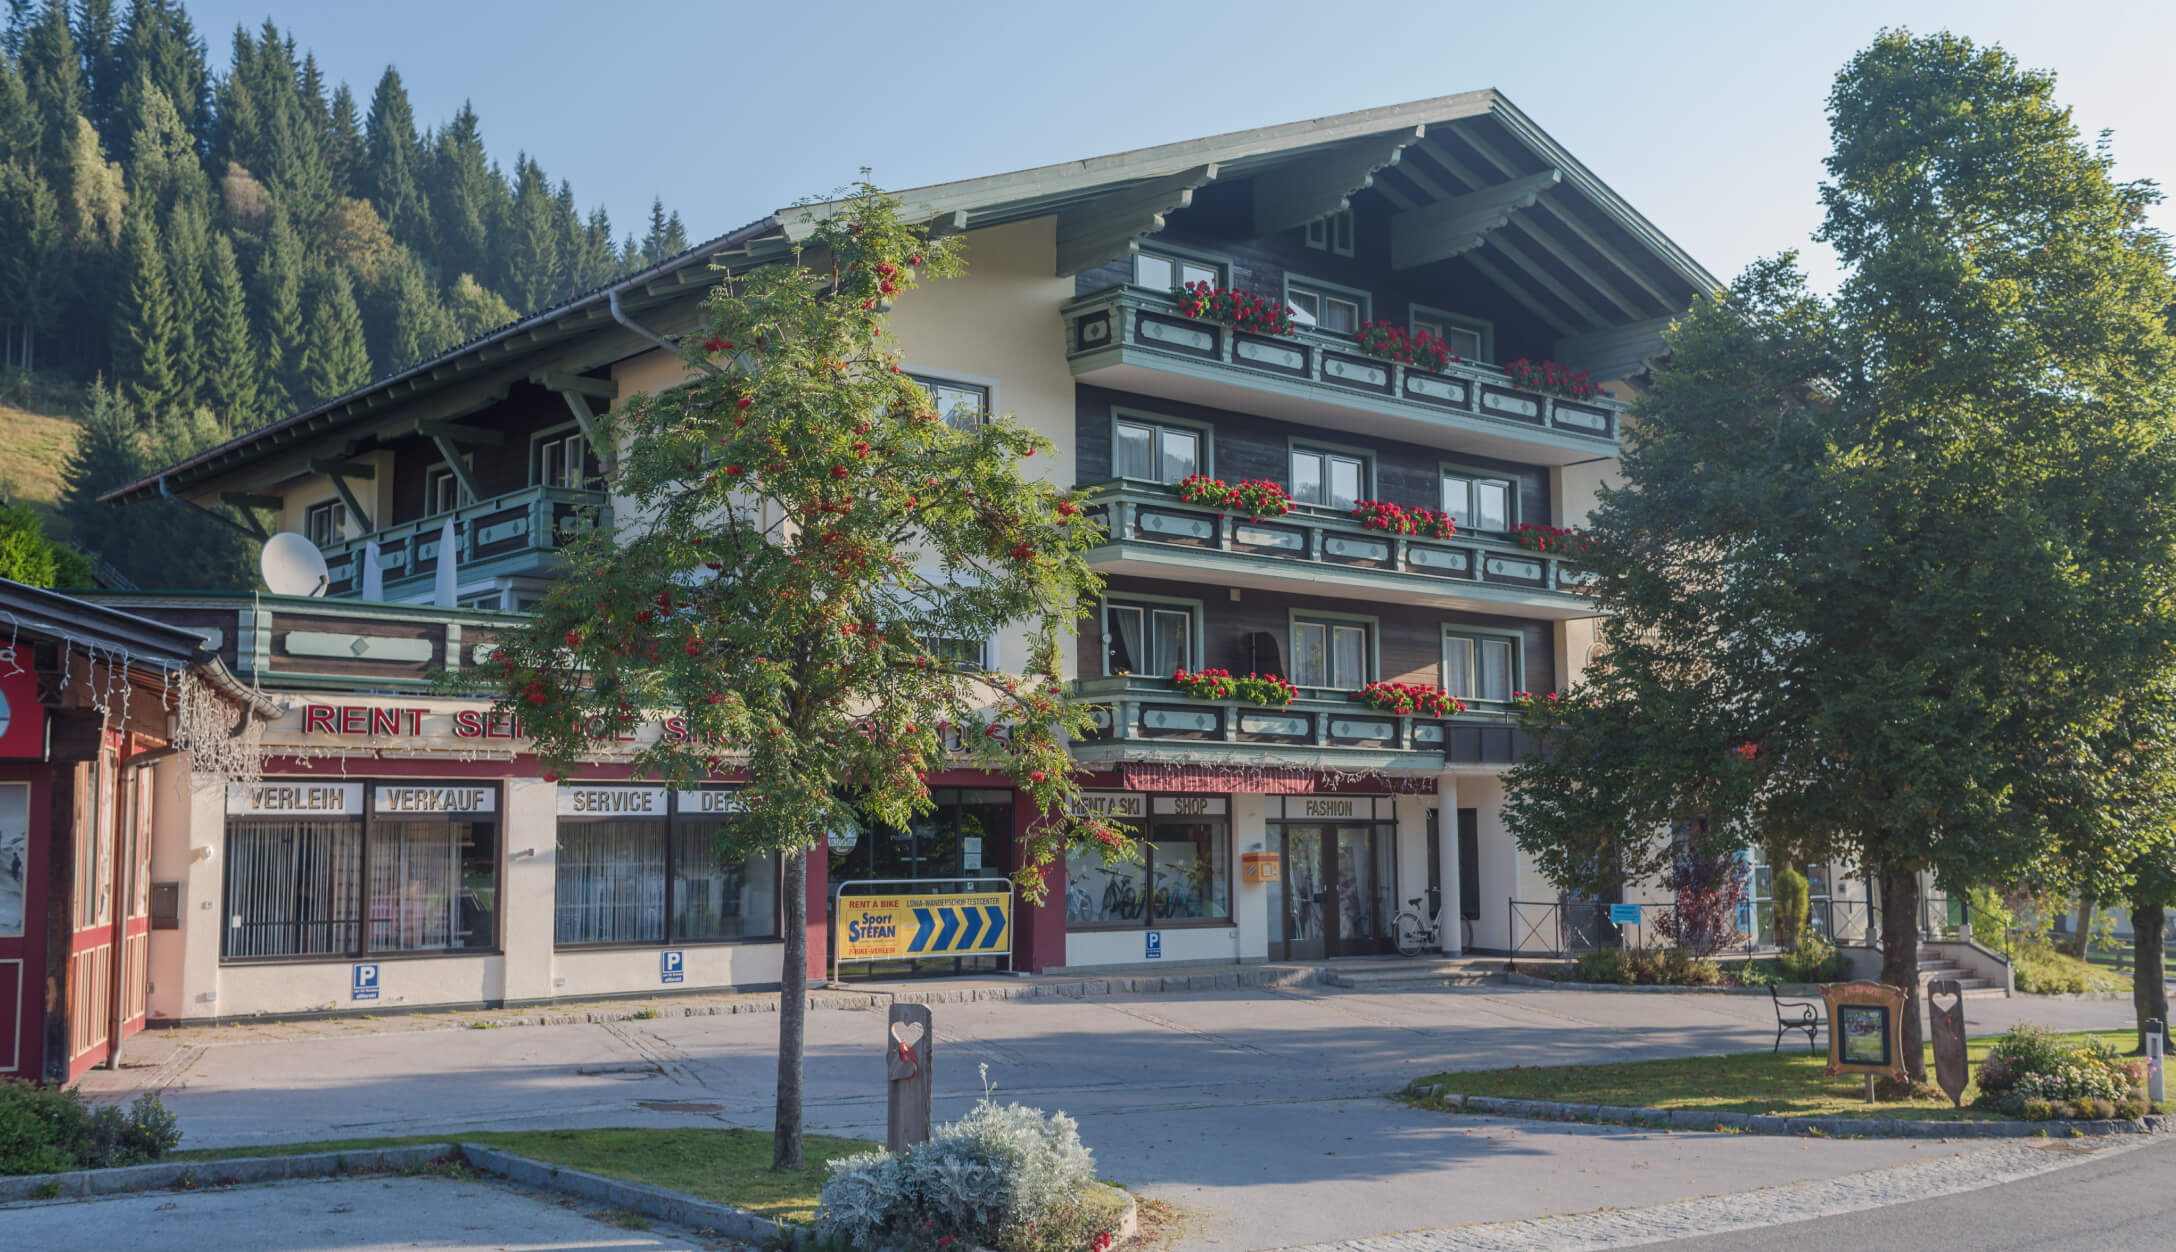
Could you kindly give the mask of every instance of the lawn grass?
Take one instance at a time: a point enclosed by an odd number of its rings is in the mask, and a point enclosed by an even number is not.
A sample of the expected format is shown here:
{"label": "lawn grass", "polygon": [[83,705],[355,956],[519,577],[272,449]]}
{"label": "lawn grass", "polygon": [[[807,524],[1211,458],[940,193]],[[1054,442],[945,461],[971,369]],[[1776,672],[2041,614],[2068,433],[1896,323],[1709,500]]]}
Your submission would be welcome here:
{"label": "lawn grass", "polygon": [[488,1132],[319,1141],[245,1148],[192,1149],[170,1153],[167,1159],[181,1161],[345,1151],[449,1141],[476,1142],[542,1161],[618,1179],[647,1184],[742,1208],[772,1220],[805,1222],[812,1217],[830,1160],[883,1146],[867,1140],[810,1134],[803,1140],[808,1166],[796,1173],[782,1175],[771,1172],[772,1138],[768,1132],[720,1128],[608,1128]]}
{"label": "lawn grass", "polygon": [[[1528,1067],[1437,1074],[1420,1080],[1457,1094],[1663,1109],[1692,1108],[1751,1114],[1932,1120],[2009,1120],[2001,1115],[1969,1107],[1977,1094],[1976,1082],[1964,1090],[1964,1108],[1953,1108],[1945,1097],[1865,1103],[1863,1079],[1855,1074],[1825,1077],[1825,1053],[1813,1055],[1786,1042],[1783,1053],[1751,1053],[1604,1064]],[[2101,1039],[2128,1053],[2137,1044],[2134,1031],[2094,1031],[2063,1035],[2070,1040]],[[1968,1040],[1967,1051],[1974,1074],[1993,1038]],[[1930,1080],[1935,1066],[1929,1044],[1926,1064]],[[1426,1104],[1423,1098],[1407,1097],[1408,1102]]]}
{"label": "lawn grass", "polygon": [[2025,994],[2129,994],[2133,982],[2128,974],[2118,973],[2109,968],[2083,960],[2044,944],[2022,944],[2011,952],[2016,989]]}
{"label": "lawn grass", "polygon": [[56,524],[51,520],[62,490],[62,470],[73,450],[81,427],[71,419],[21,408],[0,397],[0,448],[6,449],[5,464],[0,466],[0,498],[29,505],[48,519],[49,530]]}

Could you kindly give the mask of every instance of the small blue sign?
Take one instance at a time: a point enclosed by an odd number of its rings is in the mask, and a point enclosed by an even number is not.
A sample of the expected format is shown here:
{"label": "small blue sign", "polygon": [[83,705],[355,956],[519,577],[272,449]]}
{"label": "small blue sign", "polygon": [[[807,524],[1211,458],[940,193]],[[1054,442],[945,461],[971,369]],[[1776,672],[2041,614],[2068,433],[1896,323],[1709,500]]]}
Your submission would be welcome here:
{"label": "small blue sign", "polygon": [[1641,905],[1614,903],[1609,906],[1609,922],[1618,925],[1635,925],[1640,923],[1642,918]]}
{"label": "small blue sign", "polygon": [[357,1001],[376,1001],[379,997],[379,964],[372,963],[353,965],[351,988],[351,999]]}
{"label": "small blue sign", "polygon": [[669,950],[661,952],[661,984],[677,984],[684,982],[684,953],[679,950]]}
{"label": "small blue sign", "polygon": [[1162,954],[1161,949],[1161,931],[1150,930],[1146,932],[1146,946],[1145,953],[1146,959],[1160,959]]}

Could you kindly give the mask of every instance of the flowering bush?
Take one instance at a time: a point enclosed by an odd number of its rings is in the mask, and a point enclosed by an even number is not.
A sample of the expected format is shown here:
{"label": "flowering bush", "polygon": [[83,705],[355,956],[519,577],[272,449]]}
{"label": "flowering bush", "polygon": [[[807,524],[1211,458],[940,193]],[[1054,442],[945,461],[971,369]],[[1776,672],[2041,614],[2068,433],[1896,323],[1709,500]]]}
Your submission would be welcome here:
{"label": "flowering bush", "polygon": [[1189,318],[1218,322],[1242,331],[1273,336],[1290,336],[1295,332],[1291,309],[1282,300],[1264,297],[1249,290],[1223,287],[1200,282],[1186,283],[1179,297],[1179,311]]}
{"label": "flowering bush", "polygon": [[1459,360],[1442,338],[1430,332],[1417,330],[1409,331],[1390,322],[1372,321],[1363,323],[1354,336],[1359,349],[1371,356],[1441,372],[1448,363]]}
{"label": "flowering bush", "polygon": [[1288,706],[1297,695],[1297,689],[1281,676],[1251,673],[1237,678],[1224,669],[1206,669],[1191,671],[1181,669],[1173,675],[1173,683],[1183,691],[1196,698],[1218,700],[1234,699],[1251,704],[1279,707]]}
{"label": "flowering bush", "polygon": [[1591,380],[1587,371],[1574,369],[1548,360],[1534,362],[1522,357],[1507,364],[1504,368],[1516,385],[1525,389],[1575,399],[1589,398],[1599,393],[1601,387]]}
{"label": "flowering bush", "polygon": [[986,1096],[961,1120],[938,1128],[930,1139],[897,1155],[880,1150],[832,1161],[815,1219],[822,1233],[854,1247],[913,1249],[1019,1243],[1016,1233],[1059,1213],[1096,1180],[1092,1155],[1080,1142],[1075,1121],[1061,1113],[1050,1115],[1015,1104],[999,1106]]}
{"label": "flowering bush", "polygon": [[1262,479],[1246,480],[1233,484],[1197,474],[1182,480],[1179,486],[1179,498],[1190,503],[1201,503],[1247,515],[1256,521],[1266,516],[1281,516],[1291,511],[1294,502],[1280,484]]}
{"label": "flowering bush", "polygon": [[2144,1094],[2145,1062],[2121,1058],[2113,1045],[2099,1040],[2069,1041],[2042,1027],[2019,1024],[1992,1044],[1978,1071],[1976,1105],[2031,1119],[2138,1116],[2147,1110]]}
{"label": "flowering bush", "polygon": [[1734,855],[1698,856],[1677,860],[1663,882],[1674,898],[1672,907],[1653,919],[1656,932],[1688,950],[1692,956],[1705,957],[1739,942],[1742,936],[1736,925],[1739,908],[1746,898],[1747,878],[1744,865]]}
{"label": "flowering bush", "polygon": [[1349,695],[1347,700],[1366,703],[1381,711],[1402,714],[1422,714],[1432,716],[1448,716],[1466,711],[1466,704],[1443,689],[1432,685],[1378,680]]}
{"label": "flowering bush", "polygon": [[1575,556],[1587,552],[1592,546],[1592,540],[1579,531],[1540,524],[1520,523],[1511,527],[1507,534],[1519,545],[1531,550],[1565,556]]}
{"label": "flowering bush", "polygon": [[1555,692],[1538,695],[1524,690],[1512,692],[1511,702],[1514,708],[1524,711],[1537,711],[1554,713],[1566,707],[1570,704]]}
{"label": "flowering bush", "polygon": [[1366,528],[1407,535],[1416,535],[1448,539],[1457,535],[1456,521],[1448,514],[1422,506],[1402,506],[1386,501],[1364,500],[1356,503],[1350,513]]}

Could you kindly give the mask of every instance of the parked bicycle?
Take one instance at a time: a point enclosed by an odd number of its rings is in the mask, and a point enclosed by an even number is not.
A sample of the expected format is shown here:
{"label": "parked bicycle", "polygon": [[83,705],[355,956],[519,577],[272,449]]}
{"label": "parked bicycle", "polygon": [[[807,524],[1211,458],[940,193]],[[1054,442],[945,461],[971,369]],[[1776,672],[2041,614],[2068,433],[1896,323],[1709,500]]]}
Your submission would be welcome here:
{"label": "parked bicycle", "polygon": [[[1412,958],[1429,948],[1440,948],[1440,891],[1431,887],[1423,897],[1416,897],[1408,901],[1408,907],[1400,911],[1393,920],[1392,927],[1396,949],[1401,956]],[[1425,902],[1426,913],[1420,911]]]}

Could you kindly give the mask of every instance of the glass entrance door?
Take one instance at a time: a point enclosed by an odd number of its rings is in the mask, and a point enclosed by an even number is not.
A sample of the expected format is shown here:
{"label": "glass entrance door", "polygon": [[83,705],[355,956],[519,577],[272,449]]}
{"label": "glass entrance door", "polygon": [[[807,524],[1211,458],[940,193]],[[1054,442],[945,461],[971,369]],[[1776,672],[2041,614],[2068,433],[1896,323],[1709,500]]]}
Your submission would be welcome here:
{"label": "glass entrance door", "polygon": [[1369,954],[1388,950],[1391,839],[1388,830],[1366,825],[1290,825],[1280,827],[1281,880],[1269,901],[1272,914],[1272,943],[1281,943],[1283,960],[1310,960],[1343,955]]}
{"label": "glass entrance door", "polygon": [[1318,826],[1284,826],[1281,833],[1281,868],[1282,908],[1272,899],[1272,909],[1281,917],[1285,959],[1304,960],[1320,959],[1326,955],[1326,910],[1331,906],[1325,867],[1325,828]]}
{"label": "glass entrance door", "polygon": [[1389,906],[1392,867],[1387,863],[1393,842],[1389,831],[1370,826],[1338,826],[1331,830],[1331,841],[1334,846],[1334,928],[1330,955],[1357,955],[1388,951],[1389,922],[1394,911]]}

